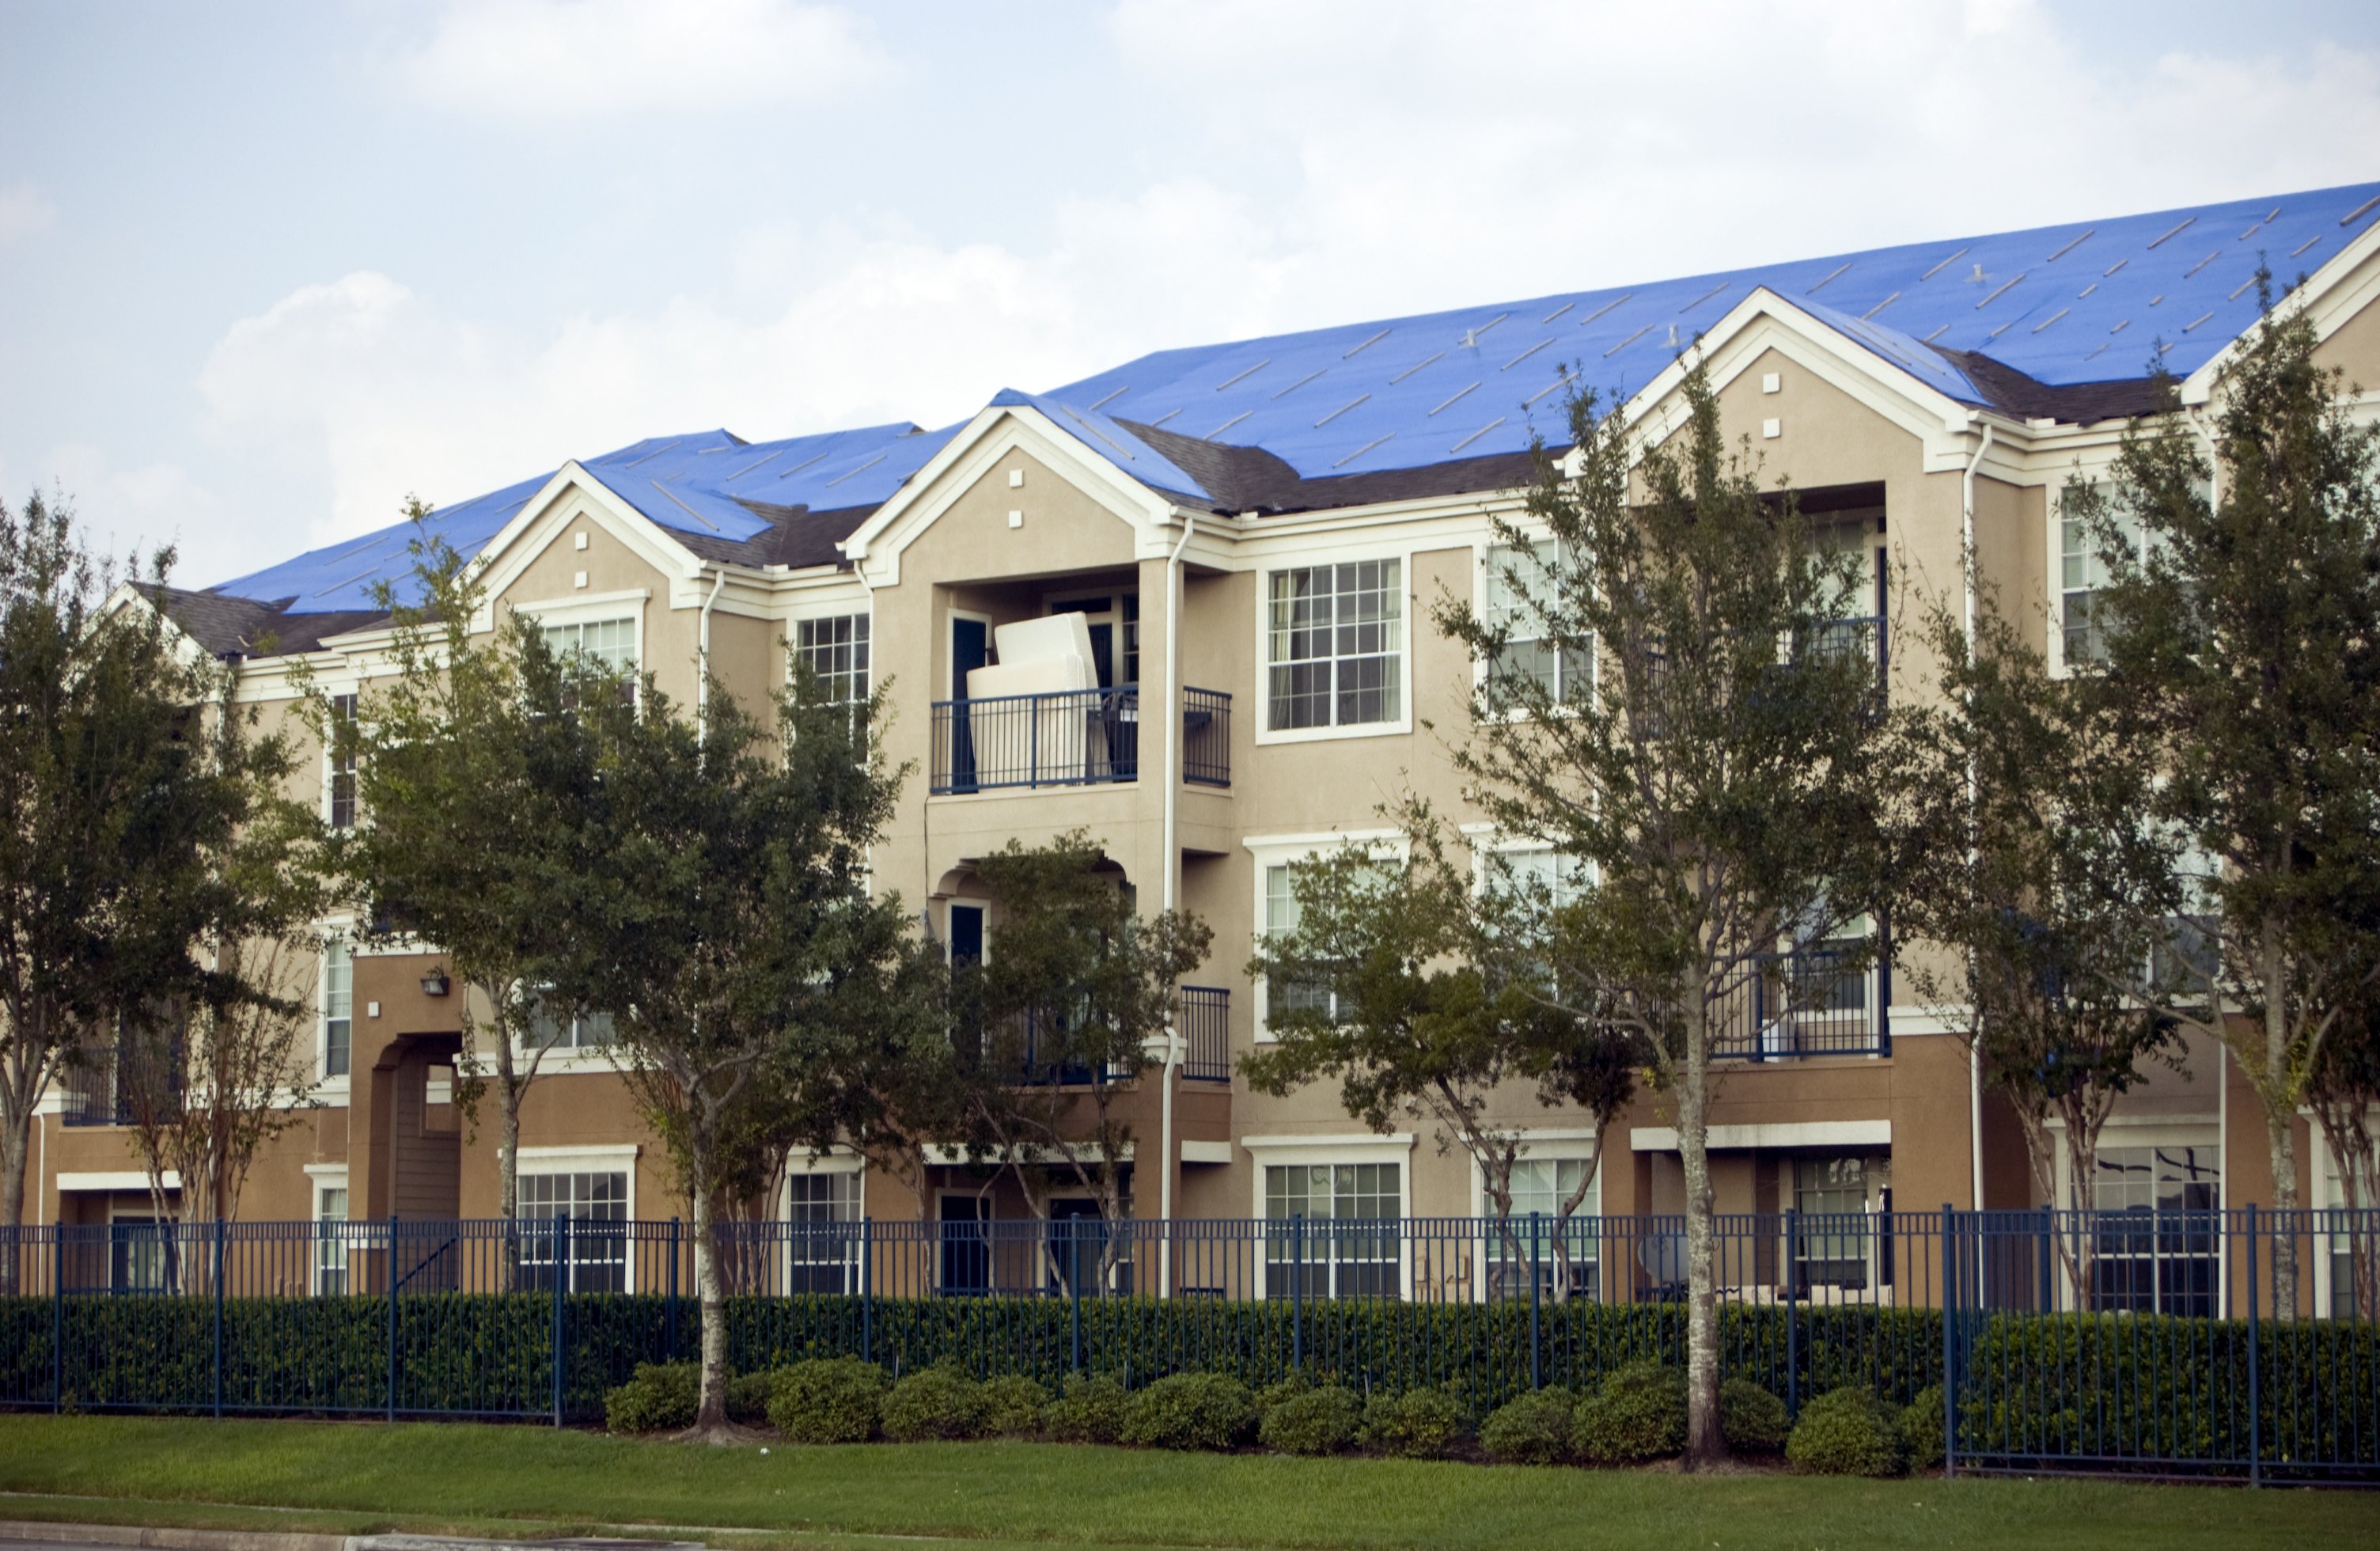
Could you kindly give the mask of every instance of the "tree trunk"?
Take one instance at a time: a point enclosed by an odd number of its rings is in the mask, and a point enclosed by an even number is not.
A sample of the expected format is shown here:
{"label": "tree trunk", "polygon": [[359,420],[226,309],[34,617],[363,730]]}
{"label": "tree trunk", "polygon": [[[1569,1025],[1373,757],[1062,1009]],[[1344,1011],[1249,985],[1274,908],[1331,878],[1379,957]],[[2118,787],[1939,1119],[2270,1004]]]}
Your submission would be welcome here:
{"label": "tree trunk", "polygon": [[[2289,1013],[2287,1004],[2287,966],[2277,927],[2268,923],[2264,929],[2260,953],[2265,1003],[2265,1075],[2259,1088],[2265,1113],[2273,1185],[2272,1206],[2276,1213],[2294,1213],[2299,1207],[2294,1130],[2296,1084],[2289,1080]],[[2277,1313],[2300,1313],[2298,1241],[2295,1231],[2277,1231],[2271,1240],[2272,1306]]]}
{"label": "tree trunk", "polygon": [[520,1241],[517,1221],[517,1194],[519,1127],[518,1102],[512,1084],[508,1056],[499,1075],[500,1144],[498,1157],[500,1201],[504,1249],[502,1270],[506,1290],[516,1290],[519,1284]]}
{"label": "tree trunk", "polygon": [[[700,1384],[698,1408],[691,1436],[716,1439],[727,1432],[727,1418],[724,1407],[727,1378],[723,1283],[714,1243],[715,1209],[712,1191],[706,1187],[694,1190],[690,1206],[693,1217],[694,1266],[700,1301]],[[707,1158],[698,1150],[695,1172],[698,1180],[708,1181]]]}
{"label": "tree trunk", "polygon": [[6,1116],[0,1118],[0,1295],[16,1295],[21,1288],[21,1267],[31,1253],[21,1230],[23,1198],[31,1119],[30,1106],[10,1106]]}
{"label": "tree trunk", "polygon": [[1713,1196],[1707,1154],[1709,982],[1695,985],[1688,1009],[1684,1057],[1679,1085],[1678,1141],[1685,1181],[1688,1296],[1687,1364],[1688,1427],[1682,1467],[1690,1472],[1725,1460],[1727,1454],[1719,1420]]}

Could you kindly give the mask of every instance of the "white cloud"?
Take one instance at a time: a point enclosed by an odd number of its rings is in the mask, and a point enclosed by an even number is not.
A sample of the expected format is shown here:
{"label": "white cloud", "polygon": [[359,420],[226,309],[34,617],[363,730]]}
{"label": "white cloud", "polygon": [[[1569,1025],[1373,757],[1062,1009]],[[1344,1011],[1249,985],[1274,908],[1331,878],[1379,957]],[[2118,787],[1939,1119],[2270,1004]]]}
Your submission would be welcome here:
{"label": "white cloud", "polygon": [[82,441],[55,446],[40,462],[39,486],[61,489],[73,503],[91,545],[100,551],[122,559],[137,552],[144,556],[161,545],[173,544],[180,551],[174,579],[184,586],[216,579],[212,573],[202,576],[193,562],[241,544],[261,554],[262,535],[241,535],[218,499],[199,486],[181,466],[164,463],[128,468],[117,467],[99,447]]}
{"label": "white cloud", "polygon": [[411,92],[440,106],[500,115],[576,117],[657,109],[698,110],[759,102],[781,105],[833,99],[891,72],[891,62],[861,21],[841,6],[778,0],[457,0],[443,10],[426,42],[395,60],[395,79]]}
{"label": "white cloud", "polygon": [[[200,381],[212,434],[328,487],[329,506],[298,506],[260,477],[249,521],[286,521],[277,543],[206,569],[211,578],[390,521],[407,491],[447,503],[646,435],[722,425],[758,439],[903,418],[945,424],[1004,386],[1041,389],[1155,348],[1470,302],[2362,177],[2380,133],[2380,56],[2337,48],[2271,56],[2238,49],[2086,58],[2061,18],[2025,0],[1587,6],[1528,0],[1496,15],[1418,0],[1128,0],[1108,18],[1109,69],[1140,101],[1196,105],[1118,129],[1144,139],[1145,185],[1067,185],[1047,171],[1015,185],[1027,235],[1003,244],[934,237],[934,209],[819,212],[756,204],[745,224],[715,233],[726,291],[596,310],[529,329],[504,326],[369,270],[295,292],[220,338]],[[690,16],[674,7],[506,0],[449,10],[407,73],[430,95],[563,113],[620,92],[647,106],[777,95],[886,67],[842,13],[751,0]]]}
{"label": "white cloud", "polygon": [[56,208],[43,191],[28,179],[0,188],[0,248],[51,227],[56,220]]}

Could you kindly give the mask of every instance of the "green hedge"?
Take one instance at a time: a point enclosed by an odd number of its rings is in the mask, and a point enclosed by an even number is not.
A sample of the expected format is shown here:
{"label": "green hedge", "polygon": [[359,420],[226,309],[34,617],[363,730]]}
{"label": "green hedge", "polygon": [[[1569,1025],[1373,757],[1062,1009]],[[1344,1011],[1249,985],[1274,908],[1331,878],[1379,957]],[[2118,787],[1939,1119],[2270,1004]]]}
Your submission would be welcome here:
{"label": "green hedge", "polygon": [[[1959,1458],[2059,1459],[2222,1463],[2247,1460],[2251,1454],[2250,1330],[2245,1322],[2147,1315],[1999,1315],[1982,1322],[1968,1362],[1957,1416]],[[2269,1465],[2380,1465],[2380,1327],[2369,1321],[2309,1320],[2260,1323],[2254,1333],[2258,1375],[2254,1441]]]}
{"label": "green hedge", "polygon": [[[729,1300],[729,1369],[761,1373],[806,1359],[865,1354],[897,1375],[947,1363],[979,1377],[1021,1375],[1056,1390],[1081,1353],[1084,1368],[1114,1374],[1132,1389],[1172,1373],[1214,1371],[1261,1389],[1297,1373],[1368,1396],[1426,1387],[1445,1390],[1473,1423],[1530,1388],[1529,1311],[1525,1303],[1453,1304],[1317,1301],[1294,1311],[1288,1303],[1131,1297],[1091,1301],[1004,1298],[892,1299],[802,1295]],[[363,1293],[337,1298],[232,1299],[225,1303],[225,1410],[370,1413],[387,1406],[387,1302]],[[550,1293],[402,1295],[398,1300],[398,1411],[545,1417],[552,1411]],[[66,1397],[77,1408],[204,1411],[212,1407],[213,1303],[203,1297],[75,1295],[66,1299]],[[1940,1319],[1928,1311],[1797,1309],[1797,1375],[1804,1397],[1850,1382],[1869,1383],[1898,1402],[1940,1378]],[[695,1300],[678,1299],[673,1351],[670,1299],[658,1295],[577,1294],[565,1299],[565,1414],[600,1417],[606,1390],[627,1381],[638,1364],[691,1358],[700,1323]],[[1636,1360],[1682,1363],[1685,1311],[1678,1304],[1608,1305],[1581,1302],[1539,1310],[1539,1364],[1546,1383],[1591,1390],[1606,1373]],[[47,1406],[51,1400],[51,1299],[0,1299],[0,1404]],[[1773,1307],[1721,1309],[1722,1367],[1785,1393],[1786,1312]]]}

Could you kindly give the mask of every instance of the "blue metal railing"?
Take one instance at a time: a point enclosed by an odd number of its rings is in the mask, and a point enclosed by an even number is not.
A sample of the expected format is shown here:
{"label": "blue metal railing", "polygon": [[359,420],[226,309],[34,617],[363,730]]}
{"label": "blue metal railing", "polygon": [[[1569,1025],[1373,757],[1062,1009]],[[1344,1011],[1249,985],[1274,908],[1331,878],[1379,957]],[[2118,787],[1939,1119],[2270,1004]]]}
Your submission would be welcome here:
{"label": "blue metal railing", "polygon": [[1186,1045],[1183,1071],[1185,1080],[1227,1083],[1232,1079],[1229,1043],[1229,988],[1184,986],[1178,989],[1177,1027]]}
{"label": "blue metal railing", "polygon": [[1742,964],[1739,981],[1720,1005],[1712,1049],[1716,1058],[1766,1060],[1824,1055],[1881,1055],[1889,1053],[1888,1026],[1879,968],[1847,950],[1809,949],[1752,955]]}
{"label": "blue metal railing", "polygon": [[[1073,787],[1136,782],[1140,774],[1142,701],[1139,685],[933,702],[930,789],[937,795],[1022,788]],[[1190,783],[1227,787],[1230,783],[1230,696],[1221,692],[1187,688],[1184,692],[1184,779]]]}
{"label": "blue metal railing", "polygon": [[[1950,1470],[2207,1474],[2380,1485],[2380,1210],[2276,1210],[1721,1213],[1711,1224],[1722,1373],[1766,1386],[1792,1410],[1833,1387],[1858,1384],[1903,1407],[1939,1385]],[[806,1355],[852,1354],[904,1372],[946,1361],[982,1374],[1120,1372],[1130,1385],[1176,1371],[1224,1371],[1257,1385],[1295,1375],[1377,1390],[1439,1385],[1475,1417],[1533,1386],[1585,1387],[1633,1359],[1682,1363],[1685,1221],[1677,1215],[1342,1218],[1323,1214],[1164,1221],[1047,1218],[724,1222],[711,1242],[726,1284],[730,1365],[752,1373]],[[565,1420],[593,1415],[638,1363],[689,1359],[699,1342],[690,1235],[675,1222],[563,1218],[158,1225],[134,1242],[109,1224],[0,1230],[0,1407]],[[407,1281],[403,1270],[432,1248],[454,1274]],[[143,1279],[144,1298],[97,1290],[125,1275]]]}

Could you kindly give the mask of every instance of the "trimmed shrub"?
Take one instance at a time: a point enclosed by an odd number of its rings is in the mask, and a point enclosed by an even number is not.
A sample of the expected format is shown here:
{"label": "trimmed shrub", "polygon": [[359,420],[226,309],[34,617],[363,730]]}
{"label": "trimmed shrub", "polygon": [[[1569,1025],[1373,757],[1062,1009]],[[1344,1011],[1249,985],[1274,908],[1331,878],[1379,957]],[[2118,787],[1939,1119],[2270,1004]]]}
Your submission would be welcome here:
{"label": "trimmed shrub", "polygon": [[1900,1430],[1903,1440],[1908,1468],[1922,1472],[1941,1467],[1945,1459],[1945,1393],[1942,1386],[1936,1385],[1920,1391],[1899,1417]]}
{"label": "trimmed shrub", "polygon": [[1747,1379],[1732,1378],[1723,1381],[1719,1394],[1719,1411],[1722,1437],[1730,1450],[1738,1454],[1774,1455],[1784,1449],[1791,1425],[1783,1401],[1771,1392]]}
{"label": "trimmed shrub", "polygon": [[1302,1374],[1293,1374],[1281,1381],[1255,1389],[1253,1398],[1256,1411],[1260,1423],[1275,1407],[1311,1392],[1314,1387]]}
{"label": "trimmed shrub", "polygon": [[892,1441],[950,1440],[969,1438],[978,1435],[983,1407],[980,1385],[972,1377],[953,1366],[938,1365],[903,1375],[882,1399],[880,1425],[884,1436]]}
{"label": "trimmed shrub", "polygon": [[1493,1411],[1480,1426],[1479,1438],[1483,1450],[1499,1462],[1543,1465],[1559,1462],[1570,1457],[1572,1448],[1574,1399],[1566,1391],[1555,1387],[1528,1393]]}
{"label": "trimmed shrub", "polygon": [[1038,1431],[1043,1411],[1050,1402],[1049,1392],[1030,1377],[1012,1375],[990,1379],[980,1386],[979,1435],[996,1437],[1030,1436]]}
{"label": "trimmed shrub", "polygon": [[609,1431],[624,1435],[682,1429],[693,1424],[698,1409],[699,1368],[693,1363],[665,1364],[639,1363],[628,1382],[607,1392],[604,1401],[606,1424]]}
{"label": "trimmed shrub", "polygon": [[1796,1469],[1808,1473],[1883,1477],[1900,1474],[1903,1467],[1903,1441],[1895,1414],[1865,1387],[1847,1387],[1825,1394],[1805,1406],[1787,1442],[1787,1459]]}
{"label": "trimmed shrub", "polygon": [[774,1377],[774,1374],[763,1372],[736,1375],[728,1381],[724,1406],[731,1422],[748,1424],[766,1422],[769,1402]]}
{"label": "trimmed shrub", "polygon": [[775,1374],[768,1407],[769,1420],[789,1441],[816,1444],[862,1442],[876,1435],[890,1378],[882,1369],[855,1358],[813,1359],[795,1363]]}
{"label": "trimmed shrub", "polygon": [[1376,1395],[1366,1409],[1359,1438],[1367,1446],[1382,1452],[1412,1458],[1428,1458],[1442,1455],[1463,1433],[1463,1420],[1461,1408],[1451,1396],[1435,1387],[1417,1387],[1394,1396]]}
{"label": "trimmed shrub", "polygon": [[1114,1377],[1105,1375],[1091,1376],[1076,1374],[1066,1376],[1061,1395],[1048,1403],[1041,1414],[1042,1430],[1055,1441],[1111,1444],[1120,1440],[1133,1398]]}
{"label": "trimmed shrub", "polygon": [[1177,1374],[1156,1381],[1132,1398],[1120,1437],[1123,1443],[1180,1449],[1227,1450],[1245,1441],[1256,1424],[1254,1398],[1245,1385],[1222,1374]]}
{"label": "trimmed shrub", "polygon": [[1363,1403],[1355,1392],[1342,1386],[1329,1385],[1281,1400],[1266,1411],[1259,1431],[1260,1442],[1281,1452],[1301,1455],[1322,1455],[1342,1451],[1354,1442],[1363,1420]]}
{"label": "trimmed shrub", "polygon": [[1578,1403],[1573,1419],[1573,1436],[1580,1454],[1595,1463],[1625,1464],[1676,1456],[1683,1451],[1686,1433],[1686,1380],[1682,1370],[1645,1362],[1626,1364],[1608,1375],[1596,1393]]}

